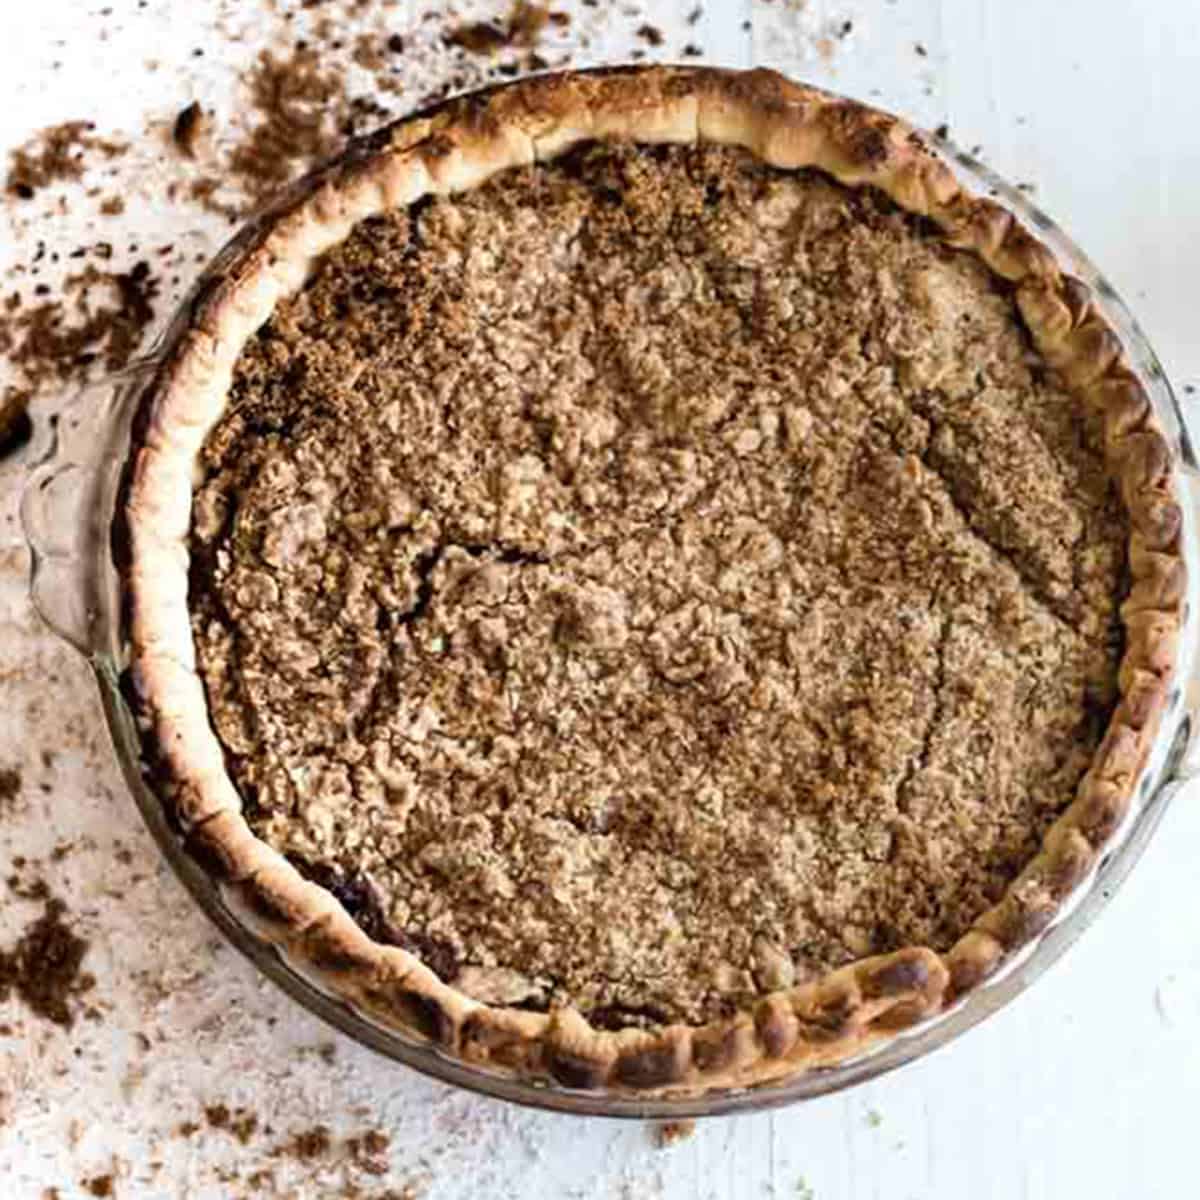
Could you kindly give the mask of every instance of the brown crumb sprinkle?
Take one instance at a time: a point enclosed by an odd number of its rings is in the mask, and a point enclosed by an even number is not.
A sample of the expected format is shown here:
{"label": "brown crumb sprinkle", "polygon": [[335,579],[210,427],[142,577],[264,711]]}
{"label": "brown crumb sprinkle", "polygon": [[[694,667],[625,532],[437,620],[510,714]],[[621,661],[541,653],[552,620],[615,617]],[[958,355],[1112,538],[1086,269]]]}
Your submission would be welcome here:
{"label": "brown crumb sprinkle", "polygon": [[549,23],[560,25],[568,23],[566,14],[552,13],[542,6],[525,0],[517,0],[504,21],[482,21],[466,23],[450,28],[443,36],[444,43],[477,55],[487,55],[511,46],[533,46]]}
{"label": "brown crumb sprinkle", "polygon": [[115,1197],[114,1178],[111,1174],[103,1174],[84,1180],[83,1185],[89,1195],[96,1197]]}
{"label": "brown crumb sprinkle", "polygon": [[28,407],[32,394],[28,389],[9,387],[0,395],[0,458],[17,451],[31,440],[33,432],[32,422],[28,412]]}
{"label": "brown crumb sprinkle", "polygon": [[[84,384],[97,366],[111,373],[125,367],[142,345],[144,335],[154,319],[160,281],[144,259],[125,271],[105,271],[91,264],[67,278],[57,298],[40,298],[24,305],[14,292],[0,317],[0,349],[23,382],[8,385],[0,401],[0,446],[6,441],[5,429],[17,427],[33,397],[48,384]],[[111,243],[100,243],[90,248],[93,255],[102,260],[112,257]]]}
{"label": "brown crumb sprinkle", "polygon": [[388,1154],[391,1144],[390,1136],[378,1130],[370,1130],[360,1135],[348,1137],[345,1141],[345,1148],[352,1162],[366,1174],[383,1175],[388,1171]]}
{"label": "brown crumb sprinkle", "polygon": [[328,67],[318,49],[300,45],[284,58],[267,49],[261,52],[248,78],[253,108],[259,119],[229,156],[229,167],[241,187],[252,197],[262,197],[292,177],[300,163],[312,161],[332,153],[341,142],[341,135],[328,121],[328,110],[342,95],[343,83],[338,73]]}
{"label": "brown crumb sprinkle", "polygon": [[0,806],[15,799],[20,794],[22,779],[18,769],[10,767],[0,768]]}
{"label": "brown crumb sprinkle", "polygon": [[333,1144],[329,1128],[322,1123],[309,1129],[294,1134],[285,1142],[276,1147],[273,1153],[277,1157],[288,1157],[301,1161],[308,1161],[327,1156],[331,1151]]}
{"label": "brown crumb sprinkle", "polygon": [[692,1119],[663,1122],[656,1127],[656,1139],[659,1149],[665,1149],[671,1147],[689,1139],[694,1136],[696,1128],[696,1121]]}
{"label": "brown crumb sprinkle", "polygon": [[73,1000],[94,987],[95,979],[80,968],[89,945],[65,924],[66,905],[43,886],[26,894],[44,900],[42,915],[29,925],[11,951],[0,950],[0,1004],[14,991],[33,1013],[55,1024],[68,1028],[74,1024]]}
{"label": "brown crumb sprinkle", "polygon": [[204,1112],[205,1118],[210,1127],[228,1132],[243,1145],[247,1145],[258,1128],[259,1120],[257,1114],[245,1108],[230,1109],[224,1102],[205,1106]]}
{"label": "brown crumb sprinkle", "polygon": [[6,186],[9,193],[21,199],[31,199],[37,191],[54,183],[79,179],[86,169],[88,152],[96,151],[106,158],[116,157],[128,149],[128,145],[95,134],[95,124],[85,119],[61,123],[44,129],[23,146],[11,151]]}
{"label": "brown crumb sprinkle", "polygon": [[194,101],[179,112],[172,127],[172,141],[181,153],[188,158],[195,157],[198,145],[205,131],[207,120],[203,109],[198,102]]}

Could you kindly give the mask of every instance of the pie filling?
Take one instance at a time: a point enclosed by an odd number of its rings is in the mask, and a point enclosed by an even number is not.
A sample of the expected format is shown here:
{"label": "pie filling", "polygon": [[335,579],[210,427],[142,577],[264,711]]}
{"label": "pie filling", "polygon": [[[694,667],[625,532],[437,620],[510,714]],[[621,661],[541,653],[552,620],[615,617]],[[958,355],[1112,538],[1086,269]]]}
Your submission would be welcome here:
{"label": "pie filling", "polygon": [[1089,764],[1115,702],[1127,521],[1101,460],[1099,431],[1036,356],[1005,287],[976,258],[944,247],[933,229],[871,191],[849,191],[817,173],[780,173],[734,149],[585,146],[552,165],[506,171],[481,189],[363,222],[242,352],[226,413],[205,444],[193,514],[190,611],[210,712],[253,831],[334,892],[375,938],[414,947],[445,980],[484,1001],[540,1008],[569,1002],[603,1026],[712,1018],[857,958],[915,943],[946,951],[1027,863]]}

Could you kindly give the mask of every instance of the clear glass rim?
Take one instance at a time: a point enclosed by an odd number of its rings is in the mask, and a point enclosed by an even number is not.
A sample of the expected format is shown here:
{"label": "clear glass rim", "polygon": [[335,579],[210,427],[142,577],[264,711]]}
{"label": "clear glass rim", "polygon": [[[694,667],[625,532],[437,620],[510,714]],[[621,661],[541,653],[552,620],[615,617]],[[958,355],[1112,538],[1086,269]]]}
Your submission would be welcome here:
{"label": "clear glass rim", "polygon": [[[152,354],[117,377],[87,391],[88,403],[71,405],[76,425],[42,446],[43,462],[33,473],[22,502],[22,518],[31,551],[31,592],[34,604],[50,625],[88,658],[98,681],[102,705],[120,767],[147,826],[176,875],[227,939],[296,1002],[365,1046],[440,1081],[494,1097],[557,1112],[628,1118],[687,1118],[763,1110],[823,1095],[878,1077],[949,1043],[1010,1002],[1046,971],[1092,923],[1140,857],[1178,784],[1185,778],[1196,717],[1186,684],[1196,677],[1199,605],[1189,602],[1171,705],[1123,826],[1107,845],[1098,865],[1044,933],[952,1008],[842,1064],[816,1068],[777,1083],[687,1095],[587,1092],[532,1081],[470,1063],[370,1017],[319,986],[307,972],[254,932],[225,888],[193,860],[142,773],[138,733],[119,686],[124,661],[119,596],[110,551],[109,531],[134,408],[169,348],[189,325],[193,306],[215,277],[252,249],[275,213],[312,186],[329,165],[300,181],[244,225],[214,259],[175,314]],[[1131,367],[1138,373],[1175,454],[1184,518],[1185,555],[1189,564],[1197,564],[1196,463],[1183,412],[1148,341],[1116,290],[1050,218],[981,162],[941,139],[926,135],[969,188],[997,199],[1053,250],[1063,266],[1089,286],[1097,304],[1120,335]],[[354,157],[372,146],[370,138],[351,147],[337,162]],[[60,542],[64,523],[83,531],[65,547]],[[67,498],[53,494],[71,469],[80,475],[61,488]],[[1189,571],[1189,600],[1198,582]]]}

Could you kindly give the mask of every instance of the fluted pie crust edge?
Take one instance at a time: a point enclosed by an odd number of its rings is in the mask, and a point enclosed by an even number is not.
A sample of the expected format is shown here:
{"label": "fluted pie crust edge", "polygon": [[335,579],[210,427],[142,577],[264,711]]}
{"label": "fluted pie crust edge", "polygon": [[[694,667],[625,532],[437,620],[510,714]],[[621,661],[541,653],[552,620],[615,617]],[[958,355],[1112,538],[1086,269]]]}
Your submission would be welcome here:
{"label": "fluted pie crust edge", "polygon": [[[939,1011],[992,974],[1002,960],[1044,930],[1119,825],[1167,704],[1186,583],[1170,452],[1117,336],[1090,302],[1088,291],[1002,206],[966,191],[918,133],[891,115],[789,81],[774,72],[654,67],[545,75],[448,102],[431,113],[388,126],[309,179],[193,305],[190,325],[170,348],[137,420],[121,515],[129,545],[123,575],[133,700],[164,794],[193,854],[244,899],[257,933],[317,970],[329,987],[352,1004],[468,1060],[572,1088],[693,1094],[715,1088],[752,1086],[846,1059]],[[602,1031],[571,1008],[544,1013],[487,1006],[443,982],[413,953],[371,940],[333,897],[250,832],[213,728],[196,662],[188,609],[188,544],[194,467],[204,440],[225,409],[236,359],[279,301],[301,288],[317,258],[345,239],[358,221],[431,195],[469,190],[504,169],[553,159],[584,140],[690,144],[698,141],[741,147],[777,169],[818,168],[848,187],[874,186],[905,210],[934,222],[946,244],[974,253],[1013,287],[1016,304],[1043,359],[1103,422],[1106,462],[1129,512],[1131,589],[1122,609],[1127,645],[1119,674],[1120,703],[1075,799],[1047,833],[1040,852],[946,955],[918,946],[855,962],[812,983],[768,994],[744,1012],[706,1025]]]}

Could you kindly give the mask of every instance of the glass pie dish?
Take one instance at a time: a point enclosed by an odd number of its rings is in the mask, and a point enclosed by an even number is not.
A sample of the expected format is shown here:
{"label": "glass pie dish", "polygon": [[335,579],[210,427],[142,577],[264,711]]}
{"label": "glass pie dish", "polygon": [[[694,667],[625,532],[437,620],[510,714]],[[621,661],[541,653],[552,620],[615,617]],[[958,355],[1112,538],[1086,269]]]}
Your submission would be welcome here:
{"label": "glass pie dish", "polygon": [[[160,373],[217,283],[240,267],[284,208],[315,192],[328,167],[305,178],[247,224],[216,258],[179,309],[148,357],[77,398],[64,409],[26,492],[22,513],[31,548],[33,602],[48,624],[86,656],[97,677],[110,733],[129,786],[164,854],[211,919],[271,978],[302,1004],[365,1044],[431,1075],[474,1090],[558,1110],[642,1117],[705,1115],[790,1102],[854,1084],[926,1052],[973,1025],[1027,986],[1082,930],[1136,860],[1172,792],[1189,771],[1194,714],[1195,604],[1186,604],[1171,677],[1173,684],[1158,737],[1135,779],[1133,802],[1094,866],[1047,927],[1007,960],[999,971],[943,1012],[850,1059],[767,1085],[717,1088],[697,1097],[665,1093],[641,1097],[587,1091],[521,1079],[458,1058],[366,1012],[330,991],[319,977],[264,936],[241,892],[214,879],[188,854],[182,834],[148,780],[138,722],[126,702],[129,653],[128,607],[120,569],[124,550],[118,508],[137,415],[156,393]],[[998,198],[1051,249],[1121,338],[1128,367],[1138,375],[1169,444],[1183,516],[1181,551],[1186,561],[1196,562],[1195,460],[1178,405],[1151,350],[1112,288],[1055,226],[1014,191],[966,156],[947,151],[946,158],[968,188]],[[355,165],[373,154],[378,143],[367,138],[351,146],[339,162]]]}

